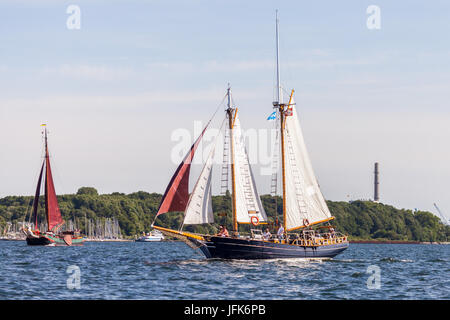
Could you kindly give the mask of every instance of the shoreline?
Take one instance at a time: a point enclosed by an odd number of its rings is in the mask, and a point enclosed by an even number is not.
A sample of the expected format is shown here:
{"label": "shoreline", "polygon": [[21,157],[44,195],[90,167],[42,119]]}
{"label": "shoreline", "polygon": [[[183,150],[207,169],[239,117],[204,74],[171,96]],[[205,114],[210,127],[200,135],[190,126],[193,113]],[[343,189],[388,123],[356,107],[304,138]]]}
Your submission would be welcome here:
{"label": "shoreline", "polygon": [[[350,240],[349,243],[360,244],[411,244],[434,245],[450,245],[450,242],[427,242],[413,241],[391,240]],[[135,242],[135,239],[88,239],[84,242]],[[25,239],[14,239],[0,238],[0,241],[25,241]],[[182,240],[164,240],[162,241],[154,241],[157,242],[177,242]]]}
{"label": "shoreline", "polygon": [[350,240],[349,243],[370,244],[418,244],[431,245],[429,244],[436,245],[446,245],[450,244],[450,242],[427,242],[413,241],[393,240]]}

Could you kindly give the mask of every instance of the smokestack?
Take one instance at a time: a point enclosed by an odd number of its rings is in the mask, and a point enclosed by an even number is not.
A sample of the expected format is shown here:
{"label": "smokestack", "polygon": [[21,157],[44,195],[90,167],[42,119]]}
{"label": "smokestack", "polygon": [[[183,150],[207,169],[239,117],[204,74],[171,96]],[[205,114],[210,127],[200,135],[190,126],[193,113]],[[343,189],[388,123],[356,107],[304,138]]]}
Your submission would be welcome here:
{"label": "smokestack", "polygon": [[374,168],[374,201],[377,202],[379,201],[379,166],[378,162],[376,162]]}

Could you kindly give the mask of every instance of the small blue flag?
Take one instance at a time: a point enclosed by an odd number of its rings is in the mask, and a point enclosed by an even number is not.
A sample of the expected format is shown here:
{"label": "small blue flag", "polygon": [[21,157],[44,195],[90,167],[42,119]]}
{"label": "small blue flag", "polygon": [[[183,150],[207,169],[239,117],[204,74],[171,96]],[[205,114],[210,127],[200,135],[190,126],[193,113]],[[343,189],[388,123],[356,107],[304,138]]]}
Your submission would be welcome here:
{"label": "small blue flag", "polygon": [[268,120],[275,120],[276,118],[276,111],[272,113],[267,119]]}

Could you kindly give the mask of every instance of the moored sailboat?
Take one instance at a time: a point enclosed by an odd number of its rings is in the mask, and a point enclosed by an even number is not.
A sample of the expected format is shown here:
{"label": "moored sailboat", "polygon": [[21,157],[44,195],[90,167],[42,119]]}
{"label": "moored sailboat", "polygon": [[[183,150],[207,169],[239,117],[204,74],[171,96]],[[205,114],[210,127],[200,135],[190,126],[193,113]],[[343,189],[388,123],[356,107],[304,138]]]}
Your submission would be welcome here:
{"label": "moored sailboat", "polygon": [[[28,227],[22,229],[26,236],[26,241],[28,245],[39,245],[62,246],[82,245],[85,240],[79,233],[78,231],[59,231],[64,223],[59,207],[53,180],[48,146],[47,129],[44,129],[45,151],[45,158],[42,165],[39,176],[34,199],[32,209],[31,222]],[[48,229],[44,232],[41,232],[38,227],[38,208],[42,182],[44,179],[45,195],[45,221]],[[34,225],[34,228],[30,227]]]}
{"label": "moored sailboat", "polygon": [[[191,247],[200,249],[206,258],[244,259],[296,258],[331,258],[345,250],[349,244],[346,236],[336,232],[329,222],[334,219],[327,206],[314,174],[303,137],[293,96],[294,91],[291,92],[288,103],[283,103],[278,60],[278,17],[277,20],[277,97],[273,104],[279,121],[283,194],[283,212],[282,225],[277,236],[267,236],[258,228],[268,222],[267,216],[261,202],[246,151],[237,109],[231,105],[231,93],[229,87],[227,92],[228,102],[226,113],[229,141],[232,190],[232,236],[195,234],[181,230],[174,230],[160,227],[153,224],[154,228],[170,236],[176,237],[184,241]],[[172,211],[185,211],[184,224],[200,224],[213,222],[211,191],[212,151],[191,194],[188,194],[189,168],[196,149],[208,126],[207,125],[178,168],[167,188],[156,216]],[[240,225],[250,225],[250,234],[246,235],[240,232]],[[321,231],[315,227],[322,226]]]}

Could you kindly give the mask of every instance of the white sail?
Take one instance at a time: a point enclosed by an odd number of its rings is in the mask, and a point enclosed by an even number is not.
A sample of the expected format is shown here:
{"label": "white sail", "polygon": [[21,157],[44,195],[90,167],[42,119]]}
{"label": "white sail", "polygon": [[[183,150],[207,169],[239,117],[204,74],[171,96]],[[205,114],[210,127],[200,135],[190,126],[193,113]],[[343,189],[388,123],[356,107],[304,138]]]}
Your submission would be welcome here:
{"label": "white sail", "polygon": [[297,114],[296,108],[292,98],[287,114],[292,114],[286,116],[284,151],[285,155],[286,211],[286,229],[290,230],[305,226],[307,224],[313,224],[321,221],[325,221],[331,218],[331,214],[327,206],[316,179],[308,154]]}
{"label": "white sail", "polygon": [[236,192],[236,206],[235,210],[236,214],[237,223],[250,223],[253,216],[256,216],[260,222],[267,221],[267,217],[259,196],[249,162],[248,156],[246,151],[240,123],[238,115],[236,115],[234,120],[233,133],[234,160]]}
{"label": "white sail", "polygon": [[213,164],[214,148],[209,155],[190,197],[185,212],[184,224],[200,224],[213,223],[214,221],[212,203],[211,181],[212,179],[212,168]]}

